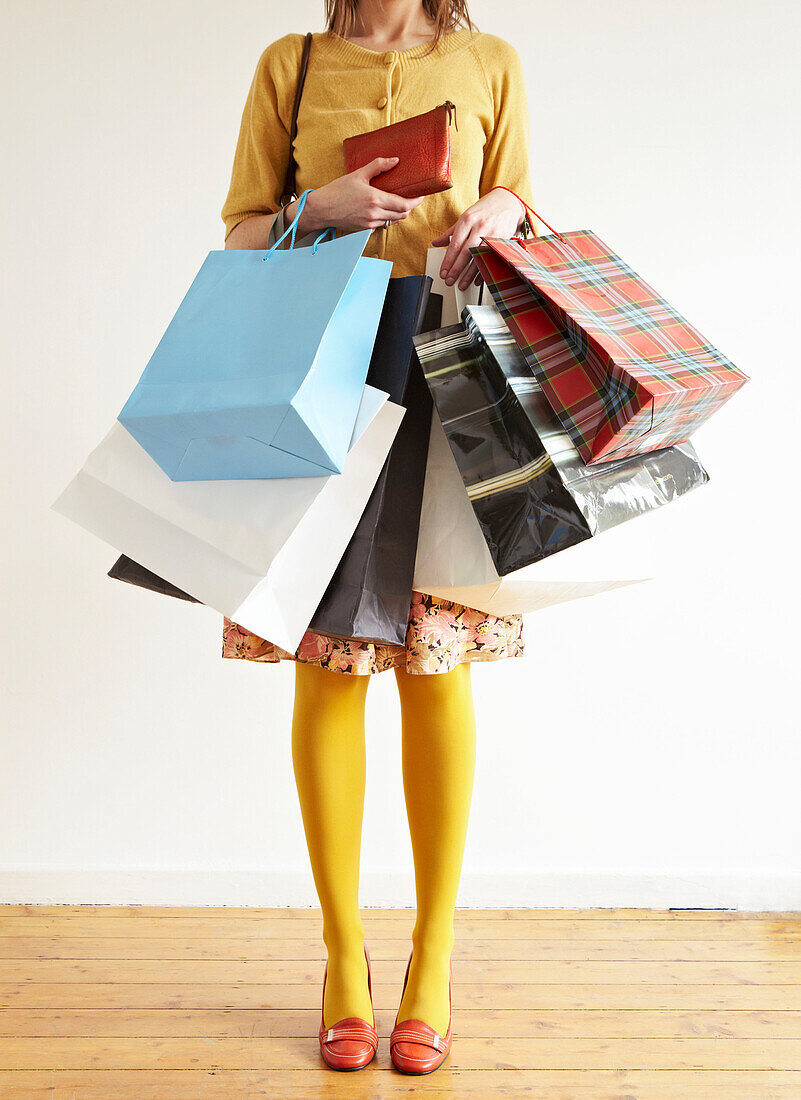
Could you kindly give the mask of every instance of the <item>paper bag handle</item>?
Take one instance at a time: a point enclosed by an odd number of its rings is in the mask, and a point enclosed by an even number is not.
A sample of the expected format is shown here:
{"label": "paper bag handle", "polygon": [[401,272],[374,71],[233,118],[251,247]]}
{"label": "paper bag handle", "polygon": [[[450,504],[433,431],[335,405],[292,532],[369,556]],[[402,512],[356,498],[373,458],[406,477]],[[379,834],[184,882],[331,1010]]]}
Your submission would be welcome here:
{"label": "paper bag handle", "polygon": [[[308,195],[313,189],[309,188],[303,192],[298,199],[296,212],[293,220],[281,236],[262,257],[263,261],[268,261],[273,253],[287,236],[291,234],[289,249],[294,248],[298,223]],[[312,253],[316,253],[318,246],[326,235],[330,232],[336,237],[336,229],[328,226],[315,241],[312,247]]]}

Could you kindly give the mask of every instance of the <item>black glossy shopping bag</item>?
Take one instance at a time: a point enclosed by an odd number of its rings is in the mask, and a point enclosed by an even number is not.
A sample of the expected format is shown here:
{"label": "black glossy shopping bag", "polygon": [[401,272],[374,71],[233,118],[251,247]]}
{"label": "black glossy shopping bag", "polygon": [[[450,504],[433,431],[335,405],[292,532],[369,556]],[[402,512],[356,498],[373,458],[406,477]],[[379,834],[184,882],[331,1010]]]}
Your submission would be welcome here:
{"label": "black glossy shopping bag", "polygon": [[131,559],[125,555],[121,555],[109,571],[107,575],[112,578],[124,581],[138,587],[161,594],[172,596],[190,602],[200,603],[196,599]]}
{"label": "black glossy shopping bag", "polygon": [[387,644],[404,644],[409,613],[427,457],[432,405],[430,393],[414,351],[413,336],[438,325],[441,303],[439,296],[430,295],[431,280],[424,276],[409,276],[390,280],[366,382],[388,393],[391,400],[402,404],[406,410],[393,446],[366,508],[343,557],[310,624],[310,629],[321,634]]}

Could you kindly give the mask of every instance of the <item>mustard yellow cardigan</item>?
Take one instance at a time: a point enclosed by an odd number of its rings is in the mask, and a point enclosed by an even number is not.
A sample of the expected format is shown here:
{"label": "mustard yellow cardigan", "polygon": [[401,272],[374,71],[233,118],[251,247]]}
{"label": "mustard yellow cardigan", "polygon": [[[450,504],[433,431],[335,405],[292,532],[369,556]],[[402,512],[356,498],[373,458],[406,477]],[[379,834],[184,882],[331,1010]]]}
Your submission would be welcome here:
{"label": "mustard yellow cardigan", "polygon": [[[514,47],[496,36],[463,28],[444,36],[433,54],[428,44],[382,53],[369,50],[330,32],[315,33],[299,115],[296,144],[297,191],[320,187],[344,173],[342,139],[425,112],[449,99],[455,104],[458,129],[451,125],[453,188],[427,197],[403,222],[373,232],[364,254],[393,261],[393,277],[424,273],[428,245],[495,184],[506,184],[531,205],[528,110],[521,61]],[[304,36],[291,33],[268,46],[261,54],[243,111],[229,191],[221,212],[227,234],[246,217],[278,212],[289,153],[289,130]]]}

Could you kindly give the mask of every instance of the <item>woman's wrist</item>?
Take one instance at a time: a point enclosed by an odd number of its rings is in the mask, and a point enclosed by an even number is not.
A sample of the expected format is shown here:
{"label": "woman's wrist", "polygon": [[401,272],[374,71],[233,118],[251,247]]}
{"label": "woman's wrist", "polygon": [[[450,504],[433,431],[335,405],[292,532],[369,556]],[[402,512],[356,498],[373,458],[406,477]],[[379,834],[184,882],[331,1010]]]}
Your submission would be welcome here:
{"label": "woman's wrist", "polygon": [[[319,199],[314,198],[318,191],[312,189],[306,197],[305,203],[298,222],[297,231],[297,236],[302,237],[312,233],[318,233],[327,227],[327,223],[324,219],[319,207]],[[297,213],[298,200],[294,200],[284,208],[284,216],[285,228],[289,227]]]}
{"label": "woman's wrist", "polygon": [[519,212],[515,233],[521,231],[524,227],[528,211],[523,201],[514,192],[502,185],[497,185],[490,190],[497,190],[504,195],[509,202],[510,208],[515,212]]}
{"label": "woman's wrist", "polygon": [[521,199],[516,195],[509,193],[509,197],[516,205],[519,213],[517,225],[517,231],[521,231],[524,226],[528,211],[527,208]]}

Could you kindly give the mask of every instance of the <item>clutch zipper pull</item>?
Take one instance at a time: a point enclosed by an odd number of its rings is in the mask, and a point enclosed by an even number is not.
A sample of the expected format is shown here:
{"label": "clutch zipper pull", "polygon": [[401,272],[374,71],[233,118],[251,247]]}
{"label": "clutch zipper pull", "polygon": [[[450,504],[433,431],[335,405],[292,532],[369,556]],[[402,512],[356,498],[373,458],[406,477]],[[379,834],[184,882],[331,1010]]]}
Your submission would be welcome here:
{"label": "clutch zipper pull", "polygon": [[441,106],[447,108],[448,112],[448,124],[449,126],[452,120],[456,129],[458,132],[458,124],[456,116],[456,105],[450,101],[445,101]]}

